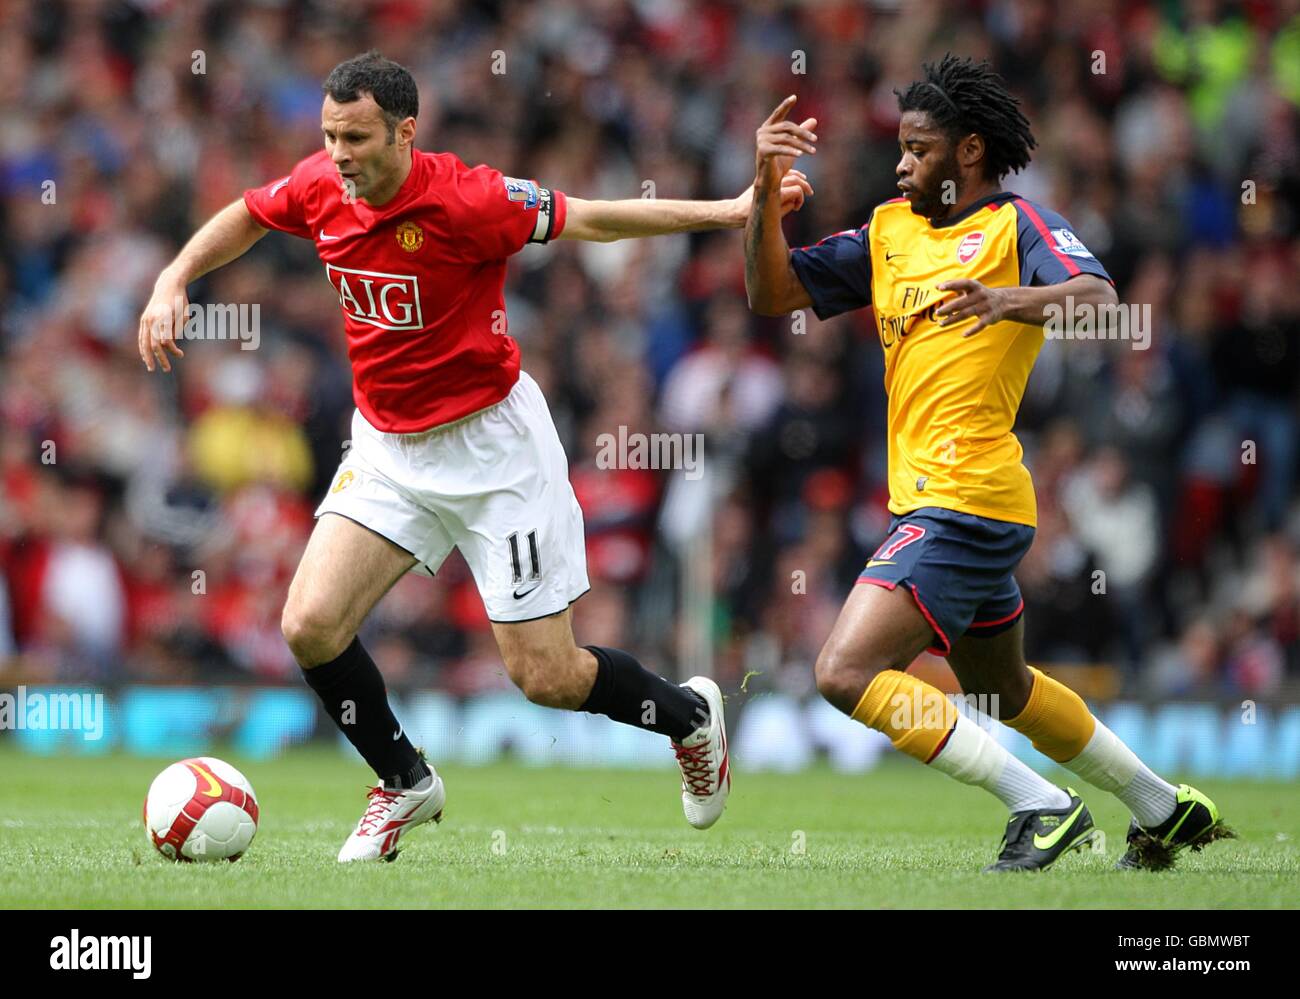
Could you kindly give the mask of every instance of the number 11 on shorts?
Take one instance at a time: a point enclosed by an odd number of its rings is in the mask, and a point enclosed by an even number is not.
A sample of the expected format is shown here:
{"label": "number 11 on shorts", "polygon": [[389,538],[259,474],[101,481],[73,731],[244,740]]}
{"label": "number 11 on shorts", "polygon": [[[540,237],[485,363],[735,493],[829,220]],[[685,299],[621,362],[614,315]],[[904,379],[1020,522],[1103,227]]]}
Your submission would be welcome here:
{"label": "number 11 on shorts", "polygon": [[[513,584],[517,586],[524,581],[519,541],[519,532],[515,532],[508,536],[513,577]],[[536,529],[528,532],[526,536],[528,544],[530,563],[529,581],[536,581],[541,579],[541,574],[539,552]]]}

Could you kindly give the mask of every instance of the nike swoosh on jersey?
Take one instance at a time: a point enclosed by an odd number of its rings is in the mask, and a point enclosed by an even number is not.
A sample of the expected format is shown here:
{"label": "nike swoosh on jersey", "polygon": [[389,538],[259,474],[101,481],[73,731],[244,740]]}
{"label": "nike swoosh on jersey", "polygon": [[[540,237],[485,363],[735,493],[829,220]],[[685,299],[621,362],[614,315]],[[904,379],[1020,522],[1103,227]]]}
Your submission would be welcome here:
{"label": "nike swoosh on jersey", "polygon": [[870,568],[878,566],[889,565],[897,564],[893,561],[889,560],[878,560],[872,559],[867,564],[866,568]]}
{"label": "nike swoosh on jersey", "polygon": [[1067,818],[1063,819],[1060,825],[1054,832],[1047,836],[1042,836],[1036,833],[1033,838],[1034,847],[1043,851],[1049,849],[1059,841],[1081,812],[1084,806],[1082,802]]}
{"label": "nike swoosh on jersey", "polygon": [[319,234],[319,238],[323,241],[334,241],[343,237],[336,235],[328,235],[322,227]]}

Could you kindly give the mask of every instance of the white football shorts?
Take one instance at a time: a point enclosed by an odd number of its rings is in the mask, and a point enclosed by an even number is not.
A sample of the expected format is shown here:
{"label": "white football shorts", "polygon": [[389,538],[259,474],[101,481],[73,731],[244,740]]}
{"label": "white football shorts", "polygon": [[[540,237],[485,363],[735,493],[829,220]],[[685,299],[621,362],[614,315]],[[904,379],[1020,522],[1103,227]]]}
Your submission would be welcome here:
{"label": "white football shorts", "polygon": [[583,514],[569,482],[567,459],[539,386],[523,371],[506,399],[458,421],[416,434],[395,434],[378,431],[357,410],[352,417],[352,443],[315,515],[334,513],[349,518],[411,553],[417,561],[411,571],[432,576],[455,546],[460,549],[471,570],[491,621],[520,623],[562,611],[588,590]]}

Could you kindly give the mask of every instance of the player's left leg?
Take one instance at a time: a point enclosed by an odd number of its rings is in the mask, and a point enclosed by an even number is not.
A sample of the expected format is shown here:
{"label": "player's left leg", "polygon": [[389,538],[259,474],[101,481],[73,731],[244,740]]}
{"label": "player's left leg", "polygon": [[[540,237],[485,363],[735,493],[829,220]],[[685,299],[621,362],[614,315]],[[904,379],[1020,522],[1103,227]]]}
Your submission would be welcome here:
{"label": "player's left leg", "polygon": [[698,676],[679,686],[646,669],[628,651],[596,646],[578,647],[573,635],[569,607],[559,613],[526,622],[493,622],[493,630],[510,677],[532,702],[550,707],[601,714],[619,722],[668,736],[674,745],[683,778],[682,799],[687,820],[697,828],[709,828],[721,815],[730,787],[730,772],[721,691],[712,680]]}
{"label": "player's left leg", "polygon": [[[400,839],[419,824],[440,819],[446,798],[442,781],[411,743],[391,709],[383,676],[356,635],[362,621],[398,578],[417,562],[413,553],[336,509],[322,510],[292,582],[282,615],[282,631],[307,681],[319,697],[326,712],[375,772],[380,781],[370,792],[362,817],[339,851],[339,862],[395,859]],[[397,500],[358,466],[340,473],[368,477],[367,496]],[[351,516],[379,523],[374,516],[378,503],[348,505]],[[400,509],[390,504],[387,529],[407,538]]]}
{"label": "player's left leg", "polygon": [[1206,795],[1187,784],[1174,786],[1156,775],[1116,736],[1092,714],[1078,694],[1041,671],[1025,664],[1023,653],[1023,620],[1022,616],[1008,629],[991,634],[976,627],[954,643],[947,659],[966,693],[997,695],[1002,722],[1030,738],[1035,749],[1092,784],[1117,796],[1134,814],[1128,836],[1129,848],[1119,863],[1121,867],[1159,869],[1171,866],[1176,853],[1189,847],[1196,851],[1209,842],[1234,835],[1221,822],[1216,806]]}

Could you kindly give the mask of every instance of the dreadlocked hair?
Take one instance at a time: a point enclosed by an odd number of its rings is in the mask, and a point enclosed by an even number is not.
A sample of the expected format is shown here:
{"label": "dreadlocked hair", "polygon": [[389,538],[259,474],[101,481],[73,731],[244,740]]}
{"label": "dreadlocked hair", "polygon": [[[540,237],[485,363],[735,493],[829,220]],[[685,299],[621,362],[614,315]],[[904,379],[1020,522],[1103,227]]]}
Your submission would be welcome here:
{"label": "dreadlocked hair", "polygon": [[999,180],[1009,172],[1022,170],[1030,161],[1030,150],[1036,146],[1028,121],[1003,80],[986,62],[975,63],[970,57],[959,58],[948,52],[937,64],[923,63],[924,79],[913,82],[904,91],[895,90],[900,112],[915,111],[928,113],[937,126],[955,139],[975,132],[984,138],[986,176]]}

